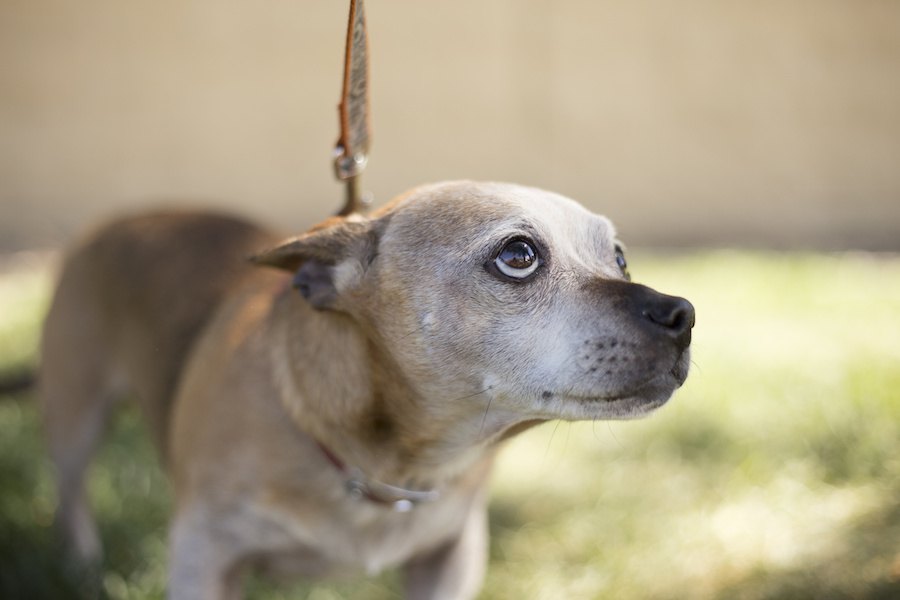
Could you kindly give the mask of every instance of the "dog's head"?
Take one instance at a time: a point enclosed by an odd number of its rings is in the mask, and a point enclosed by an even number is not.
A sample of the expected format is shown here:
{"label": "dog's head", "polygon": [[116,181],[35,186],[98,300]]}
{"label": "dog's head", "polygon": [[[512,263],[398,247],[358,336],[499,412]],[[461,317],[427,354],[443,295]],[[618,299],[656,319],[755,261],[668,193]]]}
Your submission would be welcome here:
{"label": "dog's head", "polygon": [[642,415],[664,404],[687,377],[694,310],[689,302],[630,282],[623,253],[610,220],[591,213],[572,200],[545,191],[507,184],[455,182],[417,188],[369,218],[335,219],[260,256],[256,261],[295,272],[295,286],[316,309],[344,312],[357,321],[381,353],[390,358],[407,381],[437,411],[489,411],[500,422],[549,419],[629,418]]}

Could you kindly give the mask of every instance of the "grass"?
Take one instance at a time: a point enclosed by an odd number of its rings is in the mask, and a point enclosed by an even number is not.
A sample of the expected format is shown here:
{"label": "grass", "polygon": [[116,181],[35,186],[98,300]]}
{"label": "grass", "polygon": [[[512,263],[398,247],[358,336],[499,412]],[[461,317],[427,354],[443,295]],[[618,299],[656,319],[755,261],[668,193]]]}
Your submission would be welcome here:
{"label": "grass", "polygon": [[[502,454],[493,485],[491,562],[483,599],[711,599],[900,598],[900,258],[860,254],[830,255],[716,251],[674,256],[640,255],[630,257],[637,279],[665,292],[687,296],[697,307],[693,374],[671,403],[649,419],[631,422],[550,424],[514,439]],[[170,498],[146,435],[134,412],[126,409],[118,418],[91,474],[91,489],[107,553],[101,576],[100,597],[119,599],[159,598],[164,591],[165,525]],[[0,403],[0,598],[78,598],[80,588],[62,571],[51,528],[54,497],[32,396],[24,394]],[[46,268],[15,269],[0,277],[0,373],[14,372],[34,362],[38,323],[46,307],[49,279]],[[389,574],[377,580],[282,587],[255,580],[247,586],[250,597],[262,599],[398,598],[397,579]]]}

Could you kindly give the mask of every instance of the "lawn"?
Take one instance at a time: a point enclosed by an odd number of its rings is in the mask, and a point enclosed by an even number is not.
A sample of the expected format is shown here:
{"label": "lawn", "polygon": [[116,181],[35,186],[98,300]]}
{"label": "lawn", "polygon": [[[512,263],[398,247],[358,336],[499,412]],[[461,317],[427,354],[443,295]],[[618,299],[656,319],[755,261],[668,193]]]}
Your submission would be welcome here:
{"label": "lawn", "polygon": [[[900,256],[712,251],[673,255],[638,253],[630,257],[635,280],[690,299],[697,308],[692,374],[670,404],[643,421],[549,424],[514,439],[503,452],[493,485],[491,562],[483,599],[900,599]],[[99,596],[117,599],[159,598],[164,592],[165,524],[170,497],[146,435],[133,410],[121,411],[92,471],[90,486],[106,549]],[[0,599],[76,598],[79,588],[61,569],[51,529],[54,494],[31,393],[0,399]],[[0,273],[0,373],[11,373],[35,362],[38,331],[52,276],[45,260],[20,260]],[[396,578],[388,574],[378,580],[278,587],[254,579],[247,588],[251,598],[371,599],[398,598]]]}

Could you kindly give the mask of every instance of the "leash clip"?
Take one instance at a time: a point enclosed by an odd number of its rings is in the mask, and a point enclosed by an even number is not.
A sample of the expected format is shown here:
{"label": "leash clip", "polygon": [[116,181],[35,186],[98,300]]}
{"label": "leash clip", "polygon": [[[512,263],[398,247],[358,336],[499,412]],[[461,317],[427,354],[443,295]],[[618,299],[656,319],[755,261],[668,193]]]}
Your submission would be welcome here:
{"label": "leash clip", "polygon": [[346,149],[342,144],[338,144],[334,150],[334,160],[335,176],[340,180],[345,181],[361,174],[368,162],[368,157],[365,153],[359,152],[351,155],[347,153]]}

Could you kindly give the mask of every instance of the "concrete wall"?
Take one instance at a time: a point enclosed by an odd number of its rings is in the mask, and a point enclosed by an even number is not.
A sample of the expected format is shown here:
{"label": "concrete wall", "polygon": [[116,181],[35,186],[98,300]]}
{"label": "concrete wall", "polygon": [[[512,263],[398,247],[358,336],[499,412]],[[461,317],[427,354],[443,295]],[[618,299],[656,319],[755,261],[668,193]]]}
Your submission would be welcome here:
{"label": "concrete wall", "polygon": [[[382,201],[419,182],[453,178],[510,180],[555,189],[613,217],[629,244],[702,244],[882,248],[900,249],[900,1],[884,0],[369,0],[374,132],[373,154],[364,184]],[[299,228],[337,208],[342,191],[331,178],[330,151],[337,134],[336,112],[347,4],[338,0],[144,0],[4,0],[0,5],[0,248],[54,243],[95,218],[159,202],[198,202],[234,209],[288,228]]]}

